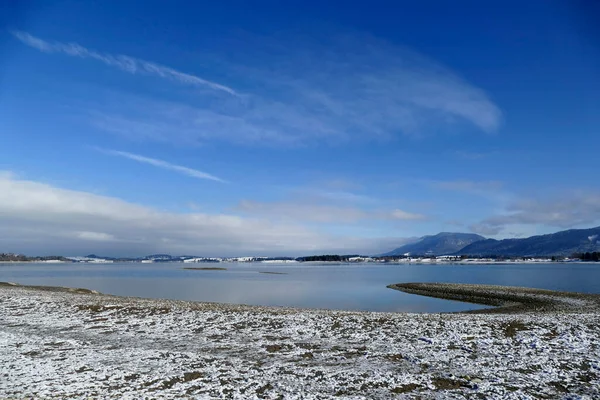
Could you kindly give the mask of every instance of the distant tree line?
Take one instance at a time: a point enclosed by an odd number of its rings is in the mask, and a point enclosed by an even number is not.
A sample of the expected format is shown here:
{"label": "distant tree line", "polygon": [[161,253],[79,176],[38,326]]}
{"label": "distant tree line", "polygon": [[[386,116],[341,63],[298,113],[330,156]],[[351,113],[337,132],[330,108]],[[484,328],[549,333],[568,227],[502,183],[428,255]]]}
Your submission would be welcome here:
{"label": "distant tree line", "polygon": [[26,256],[21,254],[5,253],[0,253],[0,261],[30,261],[29,257]]}
{"label": "distant tree line", "polygon": [[583,253],[574,253],[571,258],[578,258],[583,261],[592,261],[596,262],[600,261],[600,252],[587,252]]}
{"label": "distant tree line", "polygon": [[52,256],[30,257],[21,254],[7,253],[0,253],[0,262],[14,262],[18,261],[22,262],[31,261],[41,261],[52,260],[71,261],[63,256]]}
{"label": "distant tree line", "polygon": [[395,261],[405,259],[408,257],[404,255],[390,255],[392,256],[387,256],[373,257],[374,259],[388,261]]}
{"label": "distant tree line", "polygon": [[360,255],[317,255],[313,256],[298,257],[296,260],[300,262],[321,262],[326,261],[343,262],[347,261],[351,258],[356,257],[360,257]]}

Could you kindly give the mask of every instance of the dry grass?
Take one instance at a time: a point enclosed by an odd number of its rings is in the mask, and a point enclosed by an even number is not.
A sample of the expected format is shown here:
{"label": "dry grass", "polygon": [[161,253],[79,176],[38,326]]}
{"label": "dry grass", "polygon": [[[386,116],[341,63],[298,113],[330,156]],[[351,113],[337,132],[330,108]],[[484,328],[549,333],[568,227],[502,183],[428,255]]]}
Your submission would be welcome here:
{"label": "dry grass", "polygon": [[505,338],[509,338],[514,339],[516,335],[519,331],[525,331],[529,329],[524,323],[518,320],[514,320],[510,322],[503,325],[503,330]]}

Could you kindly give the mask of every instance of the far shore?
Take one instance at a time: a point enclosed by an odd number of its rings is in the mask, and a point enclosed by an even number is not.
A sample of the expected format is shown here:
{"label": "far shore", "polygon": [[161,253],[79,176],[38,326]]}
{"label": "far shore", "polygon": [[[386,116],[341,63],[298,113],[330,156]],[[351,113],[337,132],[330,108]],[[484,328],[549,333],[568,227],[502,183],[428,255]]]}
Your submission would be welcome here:
{"label": "far shore", "polygon": [[[263,262],[259,261],[247,262],[218,262],[215,264],[263,264],[271,266],[286,267],[296,267],[304,265],[310,266],[327,265],[357,265],[364,266],[393,265],[419,265],[428,266],[433,265],[448,266],[487,265],[544,264],[583,264],[600,265],[600,261],[535,261],[527,260],[505,261],[488,261],[482,260],[454,261],[446,261],[392,260],[394,261],[378,262],[372,261],[368,262],[330,261],[307,261],[290,263],[288,262]],[[184,264],[188,265],[192,263],[186,263],[182,261],[145,263],[140,261],[91,262],[68,261],[56,260],[48,261],[0,261],[0,266],[3,264],[46,264],[50,265],[63,264],[73,264],[90,266],[99,265],[122,264],[141,264],[145,265],[149,264],[153,265],[160,264]]]}

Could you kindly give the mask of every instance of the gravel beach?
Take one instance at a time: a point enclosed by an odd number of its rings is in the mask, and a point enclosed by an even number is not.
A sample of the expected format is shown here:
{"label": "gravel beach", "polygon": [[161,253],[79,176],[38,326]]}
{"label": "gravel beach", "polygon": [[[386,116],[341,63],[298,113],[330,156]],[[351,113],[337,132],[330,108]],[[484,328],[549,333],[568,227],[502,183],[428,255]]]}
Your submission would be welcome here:
{"label": "gravel beach", "polygon": [[312,310],[116,297],[81,289],[29,287],[0,283],[0,398],[92,398],[155,399],[205,398],[260,399],[391,398],[454,399],[467,398],[540,399],[600,399],[600,316],[598,312],[598,296],[541,291],[528,295],[525,289],[467,286],[442,286],[408,286],[395,288],[440,297],[473,296],[461,299],[504,307],[481,314],[411,314]]}

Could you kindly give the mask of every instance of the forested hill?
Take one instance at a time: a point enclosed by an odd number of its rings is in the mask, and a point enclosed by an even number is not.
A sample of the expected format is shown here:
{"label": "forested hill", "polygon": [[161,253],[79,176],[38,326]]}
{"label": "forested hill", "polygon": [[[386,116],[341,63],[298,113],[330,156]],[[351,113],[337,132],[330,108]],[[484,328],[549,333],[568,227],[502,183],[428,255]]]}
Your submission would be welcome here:
{"label": "forested hill", "polygon": [[415,242],[404,245],[382,255],[384,256],[400,256],[408,253],[411,255],[430,255],[434,256],[452,254],[462,249],[469,244],[480,241],[485,240],[483,236],[471,233],[460,233],[442,232],[435,235],[423,236]]}
{"label": "forested hill", "polygon": [[545,235],[541,235],[520,239],[511,239],[497,240],[491,239],[475,242],[461,249],[455,253],[459,255],[488,256],[496,255],[501,256],[570,256],[574,254],[600,252],[600,227],[588,229],[573,229]]}

